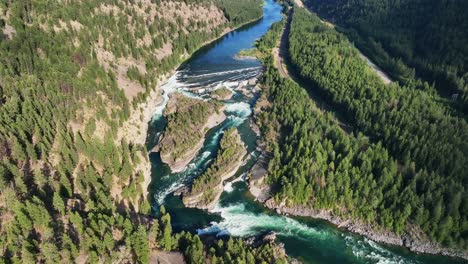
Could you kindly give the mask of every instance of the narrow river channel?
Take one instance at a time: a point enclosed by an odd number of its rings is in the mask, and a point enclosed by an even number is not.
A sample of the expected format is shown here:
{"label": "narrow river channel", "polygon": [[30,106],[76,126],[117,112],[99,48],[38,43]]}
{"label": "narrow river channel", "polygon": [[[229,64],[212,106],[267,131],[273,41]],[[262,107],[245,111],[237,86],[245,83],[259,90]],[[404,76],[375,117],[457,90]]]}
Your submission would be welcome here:
{"label": "narrow river channel", "polygon": [[158,152],[150,154],[152,165],[152,182],[149,189],[154,209],[163,203],[171,214],[175,231],[185,230],[204,235],[230,235],[238,237],[253,236],[264,232],[273,231],[277,233],[277,242],[284,244],[287,254],[306,263],[464,263],[447,257],[415,254],[403,248],[378,244],[365,238],[337,228],[326,222],[318,220],[286,217],[267,209],[252,199],[245,184],[241,182],[226,185],[220,200],[213,212],[184,207],[179,197],[172,195],[174,191],[196,178],[210,165],[216,155],[222,132],[231,127],[237,127],[250,153],[250,158],[237,173],[238,177],[248,170],[258,156],[256,149],[256,135],[250,128],[249,121],[256,98],[240,92],[238,86],[249,86],[249,81],[261,74],[262,66],[259,61],[252,59],[238,59],[234,56],[241,50],[253,47],[255,40],[263,36],[274,22],[281,20],[281,7],[272,0],[266,0],[264,6],[264,17],[255,23],[243,27],[228,34],[219,40],[201,49],[175,73],[163,87],[165,101],[155,114],[150,124],[148,134],[148,149],[153,148],[164,129],[165,121],[162,113],[169,94],[176,91],[182,92],[187,96],[208,99],[208,90],[223,86],[232,89],[235,93],[232,99],[226,102],[226,121],[209,131],[203,147],[185,170],[179,173],[172,173],[167,165],[161,162]]}

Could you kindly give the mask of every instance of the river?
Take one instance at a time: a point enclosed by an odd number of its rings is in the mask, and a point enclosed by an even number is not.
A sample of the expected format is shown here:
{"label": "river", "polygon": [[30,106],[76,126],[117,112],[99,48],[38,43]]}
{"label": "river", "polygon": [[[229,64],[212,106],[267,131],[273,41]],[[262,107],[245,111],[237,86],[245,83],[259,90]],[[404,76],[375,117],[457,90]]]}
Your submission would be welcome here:
{"label": "river", "polygon": [[287,254],[306,263],[464,263],[447,257],[416,254],[409,251],[404,248],[378,244],[363,237],[338,228],[324,221],[318,220],[288,217],[277,214],[254,201],[249,193],[245,183],[241,182],[226,185],[220,200],[213,212],[184,207],[179,197],[172,195],[175,190],[189,183],[203,172],[211,163],[216,155],[222,133],[228,128],[237,127],[250,153],[250,158],[234,177],[240,176],[248,170],[258,156],[256,149],[256,134],[250,129],[249,121],[256,98],[244,95],[236,88],[261,74],[262,66],[259,61],[252,59],[239,60],[234,57],[241,50],[253,47],[255,41],[267,32],[272,23],[281,20],[281,7],[272,0],[265,0],[264,16],[261,20],[229,33],[217,41],[203,48],[184,64],[177,71],[163,87],[165,101],[157,110],[149,127],[147,144],[148,150],[153,147],[164,130],[165,122],[162,112],[167,102],[168,94],[178,91],[192,97],[208,100],[208,91],[223,86],[233,90],[235,94],[232,99],[226,102],[227,120],[208,132],[203,147],[185,170],[179,173],[171,173],[170,168],[160,161],[159,153],[151,153],[150,158],[152,165],[152,180],[149,191],[152,198],[152,204],[155,210],[161,203],[166,206],[167,211],[171,213],[174,229],[178,231],[185,230],[204,235],[230,235],[238,237],[247,237],[270,231],[277,232],[277,242],[284,244]]}

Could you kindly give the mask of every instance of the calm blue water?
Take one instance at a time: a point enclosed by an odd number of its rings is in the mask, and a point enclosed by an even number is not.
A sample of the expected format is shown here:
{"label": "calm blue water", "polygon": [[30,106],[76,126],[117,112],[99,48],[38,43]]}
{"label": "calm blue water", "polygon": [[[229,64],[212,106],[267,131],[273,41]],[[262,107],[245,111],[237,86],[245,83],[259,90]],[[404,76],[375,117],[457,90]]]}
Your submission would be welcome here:
{"label": "calm blue water", "polygon": [[[253,201],[243,181],[227,185],[219,203],[212,213],[196,209],[184,207],[179,197],[175,197],[171,193],[203,173],[215,158],[223,131],[231,127],[237,127],[251,155],[249,161],[238,171],[236,176],[242,175],[249,169],[258,154],[255,150],[256,135],[250,130],[249,119],[255,97],[247,97],[236,89],[238,85],[261,74],[262,66],[258,60],[239,60],[234,57],[240,50],[252,48],[256,39],[266,33],[272,23],[281,20],[281,7],[271,0],[265,0],[264,17],[259,21],[228,34],[214,43],[203,48],[182,66],[162,88],[166,95],[176,91],[184,92],[189,97],[206,98],[209,90],[224,86],[232,89],[235,93],[234,97],[226,103],[227,120],[207,133],[204,146],[183,172],[174,174],[161,161],[158,153],[150,154],[153,181],[150,186],[150,193],[155,211],[163,203],[171,214],[175,230],[185,230],[197,232],[201,235],[230,235],[240,237],[251,236],[270,231],[276,231],[278,242],[283,243],[288,254],[306,263],[464,263],[464,262],[445,257],[414,254],[403,248],[382,245],[337,228],[324,221],[281,216]],[[165,123],[161,108],[151,122],[148,134],[148,148],[152,148],[156,143],[160,134],[164,131]]]}

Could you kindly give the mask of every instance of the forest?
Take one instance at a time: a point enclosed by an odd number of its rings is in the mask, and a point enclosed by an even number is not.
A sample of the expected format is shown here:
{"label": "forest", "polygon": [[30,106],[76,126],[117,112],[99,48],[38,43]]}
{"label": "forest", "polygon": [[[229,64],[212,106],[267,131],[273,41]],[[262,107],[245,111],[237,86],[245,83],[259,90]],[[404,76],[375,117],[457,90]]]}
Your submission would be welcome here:
{"label": "forest", "polygon": [[[197,235],[172,233],[169,216],[166,212],[156,219],[150,216],[151,207],[145,195],[141,165],[147,157],[146,146],[127,141],[118,131],[129,118],[133,110],[158,85],[158,78],[169,72],[208,40],[218,37],[225,29],[260,18],[261,8],[257,0],[238,1],[230,7],[228,2],[192,1],[139,1],[127,0],[57,1],[8,0],[0,2],[0,169],[0,263],[8,263],[109,262],[146,263],[151,252],[159,250],[180,250],[189,263],[203,263],[201,257],[218,258],[218,263],[225,263],[234,259],[250,263],[271,262],[272,250],[269,246],[255,249],[236,241],[219,242],[212,250],[201,244]],[[199,14],[188,18],[182,16],[186,10],[198,10]],[[205,16],[203,12],[218,14],[218,18]]]}
{"label": "forest", "polygon": [[207,205],[215,201],[217,195],[219,195],[222,191],[220,184],[222,185],[224,178],[232,172],[236,172],[236,167],[240,166],[244,156],[247,154],[245,147],[242,143],[239,132],[234,127],[225,131],[220,142],[220,148],[215,160],[205,172],[194,180],[190,193],[189,197],[201,194],[201,197],[199,203],[203,205]]}
{"label": "forest", "polygon": [[222,104],[215,100],[207,101],[200,100],[187,97],[180,93],[176,93],[172,95],[169,103],[165,110],[165,114],[167,121],[167,125],[165,129],[163,137],[160,143],[160,148],[161,156],[168,156],[167,161],[174,161],[186,158],[187,154],[196,146],[199,145],[199,142],[204,140],[207,121],[216,113],[217,115],[221,110]]}
{"label": "forest", "polygon": [[434,85],[441,94],[455,102],[464,113],[468,113],[468,45],[468,22],[465,17],[468,12],[468,2],[452,0],[402,0],[398,1],[382,0],[306,0],[306,4],[320,15],[342,26],[345,33],[361,50],[394,78],[405,84],[416,76],[421,78]]}
{"label": "forest", "polygon": [[[398,234],[417,230],[421,230],[432,239],[452,247],[467,249],[468,201],[466,191],[466,167],[468,154],[467,137],[468,129],[464,120],[447,114],[444,106],[437,103],[424,91],[395,84],[385,85],[368,67],[344,35],[323,24],[317,16],[310,14],[303,9],[294,8],[289,41],[290,60],[300,76],[342,115],[353,127],[352,131],[344,131],[333,113],[324,113],[310,97],[307,90],[290,80],[281,78],[274,66],[271,56],[264,59],[266,70],[262,81],[265,87],[263,94],[271,103],[260,115],[257,122],[272,154],[268,167],[268,181],[275,190],[275,199],[290,205],[300,205],[316,209],[329,209],[337,216],[355,219]],[[272,49],[279,34],[277,29],[257,44],[264,50]]]}

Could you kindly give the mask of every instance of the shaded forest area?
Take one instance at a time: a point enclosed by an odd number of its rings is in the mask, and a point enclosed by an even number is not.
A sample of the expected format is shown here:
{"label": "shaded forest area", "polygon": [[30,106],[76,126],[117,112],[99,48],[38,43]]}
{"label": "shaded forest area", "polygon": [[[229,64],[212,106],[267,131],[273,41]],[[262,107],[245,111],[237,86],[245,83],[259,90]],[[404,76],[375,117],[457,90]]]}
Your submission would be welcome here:
{"label": "shaded forest area", "polygon": [[[453,0],[398,0],[306,0],[305,4],[322,16],[343,26],[343,31],[360,49],[394,78],[405,84],[412,81],[416,76],[434,84],[436,89],[444,96],[454,100],[457,107],[467,114],[468,110],[468,44],[468,21],[466,17],[468,10],[468,2]],[[459,95],[453,97],[454,93]]]}
{"label": "shaded forest area", "polygon": [[[7,0],[0,3],[0,76],[0,263],[116,262],[147,263],[152,250],[181,250],[190,263],[203,263],[201,256],[216,256],[226,262],[233,259],[270,262],[271,250],[250,248],[239,241],[229,241],[208,252],[197,237],[190,234],[172,234],[169,214],[162,213],[161,219],[153,219],[148,215],[151,209],[142,187],[143,175],[141,164],[148,157],[145,146],[129,142],[117,132],[138,103],[142,102],[157,85],[158,77],[168,73],[186,57],[208,40],[219,36],[225,29],[259,18],[262,12],[259,0],[244,0],[233,3],[202,1],[135,1],[131,0],[79,1],[55,1]],[[199,14],[188,17],[181,16],[187,11],[196,10]],[[215,15],[204,17],[203,12]]]}
{"label": "shaded forest area", "polygon": [[[303,9],[295,8],[293,15],[289,43],[290,60],[302,78],[310,83],[313,88],[355,127],[355,132],[348,134],[342,130],[332,115],[322,113],[309,96],[306,90],[290,80],[281,78],[270,57],[264,58],[267,69],[263,81],[266,89],[263,93],[271,103],[260,116],[258,122],[268,145],[268,149],[273,155],[268,167],[268,182],[276,189],[275,200],[286,201],[286,205],[301,205],[314,209],[328,209],[337,216],[359,220],[399,234],[421,230],[431,239],[452,247],[466,249],[468,198],[465,188],[468,151],[468,128],[465,120],[449,115],[445,107],[434,101],[428,92],[409,86],[401,86],[397,84],[385,85],[359,56],[345,36],[323,24],[317,16],[310,14]],[[273,48],[281,30],[277,28],[266,35],[257,45],[264,51]]]}

